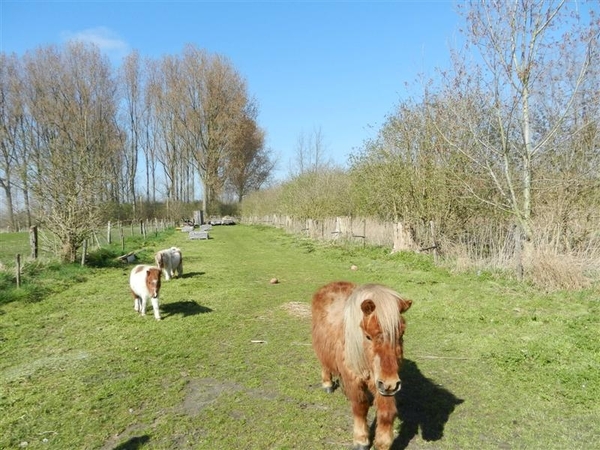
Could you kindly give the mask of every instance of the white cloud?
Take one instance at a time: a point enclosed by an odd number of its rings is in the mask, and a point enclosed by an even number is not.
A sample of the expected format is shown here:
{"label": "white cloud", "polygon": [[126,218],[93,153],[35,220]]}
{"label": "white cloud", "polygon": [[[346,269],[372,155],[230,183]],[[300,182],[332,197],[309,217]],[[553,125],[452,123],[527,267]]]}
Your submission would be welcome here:
{"label": "white cloud", "polygon": [[118,56],[122,56],[128,52],[129,48],[128,44],[119,37],[118,34],[106,27],[96,27],[75,32],[67,31],[62,33],[61,36],[64,41],[80,41],[95,44],[102,51]]}

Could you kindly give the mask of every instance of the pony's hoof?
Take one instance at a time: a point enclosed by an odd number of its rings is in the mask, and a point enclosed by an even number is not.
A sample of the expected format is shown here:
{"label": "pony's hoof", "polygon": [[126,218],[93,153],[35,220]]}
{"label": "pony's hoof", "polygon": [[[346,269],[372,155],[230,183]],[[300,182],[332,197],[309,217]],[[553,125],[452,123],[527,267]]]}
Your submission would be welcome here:
{"label": "pony's hoof", "polygon": [[359,444],[355,446],[354,445],[353,450],[368,450],[370,449],[370,445],[365,445]]}
{"label": "pony's hoof", "polygon": [[331,382],[331,384],[326,386],[322,384],[322,388],[326,393],[330,394],[334,392],[340,385],[339,386],[339,381],[335,380],[336,381]]}

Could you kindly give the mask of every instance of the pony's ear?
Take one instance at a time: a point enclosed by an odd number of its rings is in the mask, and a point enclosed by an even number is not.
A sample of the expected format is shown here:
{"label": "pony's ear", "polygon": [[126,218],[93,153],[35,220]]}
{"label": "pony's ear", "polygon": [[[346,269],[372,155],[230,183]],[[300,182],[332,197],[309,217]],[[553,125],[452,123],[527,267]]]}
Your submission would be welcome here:
{"label": "pony's ear", "polygon": [[364,300],[361,304],[361,309],[365,316],[367,316],[371,314],[375,311],[376,307],[374,302],[370,299],[366,299],[368,300]]}
{"label": "pony's ear", "polygon": [[399,303],[400,313],[402,313],[406,311],[410,308],[412,304],[412,300],[399,298]]}

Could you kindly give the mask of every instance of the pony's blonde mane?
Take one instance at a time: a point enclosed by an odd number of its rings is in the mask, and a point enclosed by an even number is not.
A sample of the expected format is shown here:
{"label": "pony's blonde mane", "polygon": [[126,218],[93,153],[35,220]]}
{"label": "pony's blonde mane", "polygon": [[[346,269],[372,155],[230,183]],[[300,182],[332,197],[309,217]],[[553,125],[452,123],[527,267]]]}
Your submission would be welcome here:
{"label": "pony's blonde mane", "polygon": [[379,322],[385,342],[394,342],[398,339],[397,334],[401,318],[398,303],[401,297],[397,292],[385,286],[376,284],[366,284],[356,288],[348,298],[344,310],[345,360],[350,369],[358,375],[362,375],[370,370],[364,350],[363,341],[364,337],[359,325],[363,317],[361,306],[363,301],[369,299],[375,303],[375,314]]}

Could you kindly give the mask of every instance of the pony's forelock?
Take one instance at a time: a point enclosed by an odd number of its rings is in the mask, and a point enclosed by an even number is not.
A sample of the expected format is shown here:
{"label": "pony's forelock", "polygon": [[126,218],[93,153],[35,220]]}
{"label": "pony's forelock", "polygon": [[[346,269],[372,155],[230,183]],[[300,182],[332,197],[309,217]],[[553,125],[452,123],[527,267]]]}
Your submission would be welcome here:
{"label": "pony's forelock", "polygon": [[366,284],[356,288],[347,300],[344,311],[345,356],[347,365],[356,373],[360,375],[369,370],[367,358],[364,352],[363,339],[363,334],[360,329],[360,323],[363,317],[361,306],[363,301],[369,299],[375,303],[375,314],[379,322],[385,342],[394,342],[398,339],[397,334],[401,319],[398,305],[398,301],[401,297],[397,292],[385,286],[376,284]]}

